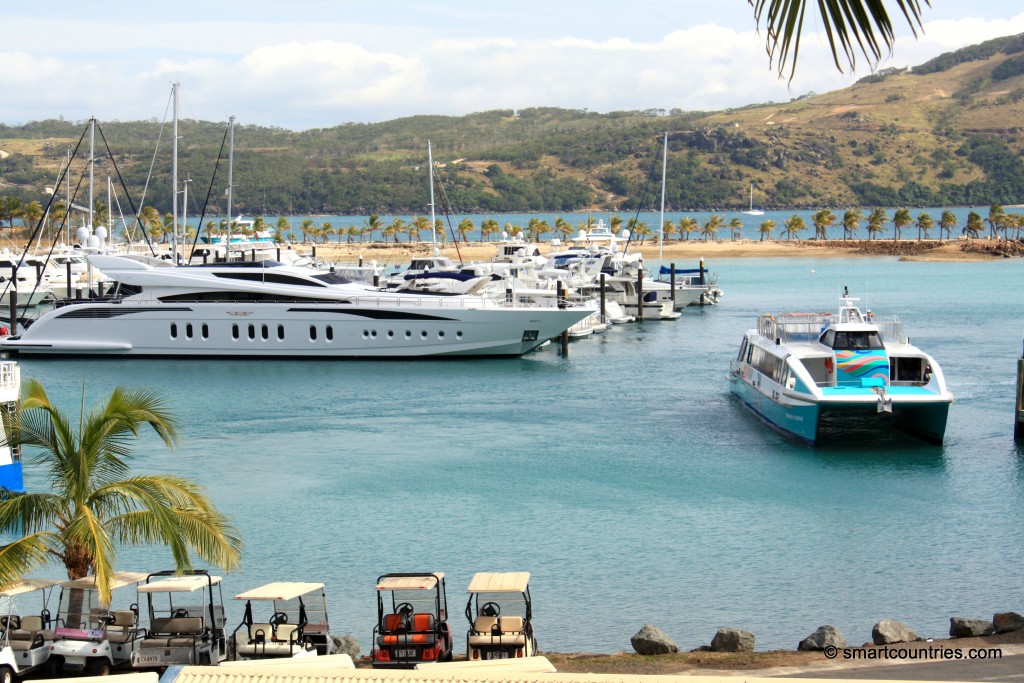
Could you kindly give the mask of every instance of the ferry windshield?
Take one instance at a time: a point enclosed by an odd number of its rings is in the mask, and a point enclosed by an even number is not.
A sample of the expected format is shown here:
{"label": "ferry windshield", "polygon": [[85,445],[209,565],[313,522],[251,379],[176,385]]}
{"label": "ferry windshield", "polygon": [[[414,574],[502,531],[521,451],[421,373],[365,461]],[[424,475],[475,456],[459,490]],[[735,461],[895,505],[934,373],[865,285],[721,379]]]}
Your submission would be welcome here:
{"label": "ferry windshield", "polygon": [[884,347],[879,335],[876,331],[848,331],[850,332],[836,331],[835,338],[832,348],[839,350],[854,350],[883,349]]}

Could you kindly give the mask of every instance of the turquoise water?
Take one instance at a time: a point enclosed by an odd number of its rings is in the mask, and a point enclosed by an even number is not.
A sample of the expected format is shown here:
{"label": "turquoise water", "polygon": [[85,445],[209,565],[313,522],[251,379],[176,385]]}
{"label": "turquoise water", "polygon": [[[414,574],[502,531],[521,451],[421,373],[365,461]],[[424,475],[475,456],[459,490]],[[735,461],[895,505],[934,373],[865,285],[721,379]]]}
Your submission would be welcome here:
{"label": "turquoise water", "polygon": [[[944,636],[950,616],[981,616],[1022,607],[1024,587],[1024,455],[1011,440],[1015,361],[1021,352],[1022,264],[1016,260],[961,264],[825,258],[711,261],[726,295],[720,307],[687,310],[679,321],[613,327],[605,335],[574,343],[566,359],[550,348],[517,360],[385,362],[224,362],[23,360],[23,375],[38,377],[69,410],[78,403],[83,381],[90,396],[102,396],[118,383],[158,387],[185,424],[182,449],[170,455],[152,437],[140,442],[138,468],[190,475],[204,483],[217,503],[235,518],[247,541],[243,568],[224,580],[229,595],[271,580],[321,580],[326,582],[333,632],[354,634],[368,652],[375,611],[374,581],[381,572],[445,571],[455,631],[463,633],[465,590],[474,571],[531,571],[539,645],[550,651],[619,651],[644,623],[656,623],[687,649],[706,644],[722,625],[753,629],[759,649],[791,647],[821,624],[834,623],[853,644],[870,639],[871,626],[882,617],[900,619],[924,636]],[[729,395],[726,372],[743,333],[761,311],[833,309],[843,284],[877,313],[899,313],[913,342],[937,357],[956,396],[944,447],[896,438],[816,449],[792,443],[761,424]],[[160,549],[124,551],[122,569],[168,568],[169,554]],[[43,486],[39,472],[28,470],[26,485]],[[241,620],[241,609],[232,604],[231,621]]]}

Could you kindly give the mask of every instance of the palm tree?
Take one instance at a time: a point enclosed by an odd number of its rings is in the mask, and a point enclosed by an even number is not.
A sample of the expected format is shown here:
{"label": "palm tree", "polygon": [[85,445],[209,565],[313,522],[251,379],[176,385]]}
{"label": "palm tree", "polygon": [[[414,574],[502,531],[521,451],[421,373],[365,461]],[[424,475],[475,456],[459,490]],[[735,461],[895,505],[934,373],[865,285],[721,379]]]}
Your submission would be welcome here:
{"label": "palm tree", "polygon": [[1017,213],[1012,214],[1006,214],[1006,224],[1005,229],[1007,233],[1012,229],[1014,232],[1015,239],[1019,239],[1022,225],[1024,225],[1024,215]]}
{"label": "palm tree", "polygon": [[977,239],[979,235],[984,229],[984,221],[980,215],[976,211],[971,211],[968,215],[966,226],[963,230],[964,234],[968,235],[973,239]]}
{"label": "palm tree", "polygon": [[379,215],[375,214],[370,214],[368,218],[364,222],[365,227],[366,227],[371,241],[373,241],[374,232],[383,230],[383,223]]}
{"label": "palm tree", "polygon": [[1000,229],[1002,228],[1002,221],[1005,214],[1003,207],[999,204],[991,204],[988,216],[988,222],[991,236],[998,237]]}
{"label": "palm tree", "polygon": [[617,215],[612,215],[609,221],[610,225],[610,231],[614,234],[618,234],[622,227],[623,221],[621,217]]}
{"label": "palm tree", "polygon": [[[308,235],[314,233],[314,222],[312,219],[306,218],[301,223],[298,229],[302,235],[302,243],[306,244]],[[314,243],[315,241],[315,233],[314,235]]]}
{"label": "palm tree", "polygon": [[170,450],[178,438],[178,424],[159,396],[147,390],[116,387],[104,403],[73,419],[51,402],[40,382],[33,379],[25,382],[21,410],[3,417],[12,444],[37,452],[31,461],[44,469],[50,482],[41,492],[14,497],[0,503],[0,532],[21,538],[0,547],[0,582],[7,583],[51,560],[64,565],[69,580],[95,574],[102,604],[110,604],[110,580],[114,572],[118,544],[132,546],[160,543],[169,547],[178,570],[190,569],[192,552],[206,562],[231,570],[240,564],[242,541],[229,519],[219,512],[197,484],[180,476],[161,474],[130,475],[131,443],[145,426],[150,426]]}
{"label": "palm tree", "polygon": [[869,239],[874,239],[878,233],[884,231],[884,224],[890,220],[887,216],[885,210],[882,208],[875,208],[868,217],[868,224],[867,229],[869,233]]}
{"label": "palm tree", "polygon": [[457,230],[463,243],[468,241],[468,234],[474,230],[475,226],[472,220],[467,217],[458,223]]}
{"label": "palm tree", "polygon": [[32,201],[22,207],[22,218],[26,228],[26,236],[30,236],[36,225],[40,222],[44,215],[45,211],[38,201]]}
{"label": "palm tree", "polygon": [[741,235],[743,224],[741,218],[735,217],[730,220],[729,227],[731,231],[731,240],[734,241]]}
{"label": "palm tree", "polygon": [[481,235],[482,237],[486,235],[488,242],[492,234],[498,234],[500,231],[500,225],[494,218],[488,218],[481,222]]}
{"label": "palm tree", "polygon": [[21,217],[22,205],[20,198],[13,196],[8,196],[0,199],[0,223],[7,220],[9,227],[13,229],[14,219]]}
{"label": "palm tree", "polygon": [[925,239],[927,239],[929,231],[934,228],[935,223],[930,214],[926,212],[919,213],[916,223],[919,231],[918,239],[920,242],[922,231]]}
{"label": "palm tree", "polygon": [[829,209],[822,209],[815,213],[812,219],[812,223],[815,228],[815,239],[828,240],[827,229],[836,222],[836,217]]}
{"label": "palm tree", "polygon": [[913,223],[913,219],[909,210],[905,208],[897,209],[892,220],[894,227],[894,241],[898,241],[901,236],[901,231]]}
{"label": "palm tree", "polygon": [[390,226],[396,244],[400,241],[399,236],[407,231],[407,224],[404,219],[395,217]]}
{"label": "palm tree", "polygon": [[685,217],[680,219],[679,224],[680,236],[688,241],[691,233],[695,232],[698,228],[699,224],[695,218],[691,217]]}
{"label": "palm tree", "polygon": [[940,230],[940,240],[943,232],[946,232],[947,238],[951,238],[951,232],[958,222],[956,215],[951,210],[944,210],[940,218],[939,224]]}
{"label": "palm tree", "polygon": [[[359,241],[363,242],[364,235],[367,228],[353,225],[347,228],[346,233],[347,234],[346,241],[351,242],[353,237],[359,237]],[[339,228],[339,237],[341,234],[341,228]]]}
{"label": "palm tree", "polygon": [[[893,25],[884,4],[877,0],[831,0],[827,2],[811,2],[812,7],[816,5],[820,15],[812,25],[824,25],[836,67],[841,73],[840,52],[851,69],[855,69],[858,52],[868,60],[869,65],[875,65],[881,60],[883,47],[891,52],[895,39]],[[770,62],[782,77],[791,55],[790,81],[795,74],[797,60],[808,0],[747,0],[754,11],[755,20],[759,28],[763,17],[767,36],[766,46]],[[930,0],[897,0],[897,5],[916,37],[918,27],[922,28],[922,3],[930,7]]]}
{"label": "palm tree", "polygon": [[415,233],[417,241],[421,240],[419,236],[421,232],[430,230],[431,224],[430,220],[424,216],[415,216],[410,229],[410,240]]}
{"label": "palm tree", "polygon": [[540,220],[534,227],[537,238],[537,241],[541,241],[543,236],[548,233],[552,231],[552,226],[545,220]]}
{"label": "palm tree", "polygon": [[281,243],[285,240],[284,233],[291,231],[291,225],[287,218],[281,215],[276,222],[275,242]]}
{"label": "palm tree", "polygon": [[701,231],[702,237],[705,242],[709,235],[713,241],[717,241],[717,231],[722,224],[722,216],[716,214],[712,214],[709,219],[704,225]]}
{"label": "palm tree", "polygon": [[769,242],[772,238],[772,232],[776,226],[776,222],[770,219],[763,221],[760,225],[760,237],[759,241],[764,241],[766,236]]}
{"label": "palm tree", "polygon": [[794,235],[798,236],[799,232],[807,229],[805,220],[800,216],[794,213],[790,218],[784,221],[784,231],[789,241]]}
{"label": "palm tree", "polygon": [[858,209],[850,209],[845,212],[841,224],[844,231],[844,241],[849,238],[852,239],[859,227],[860,222],[863,220],[863,213]]}
{"label": "palm tree", "polygon": [[567,239],[572,235],[574,230],[572,225],[568,221],[561,217],[555,217],[554,226],[555,231],[561,235],[563,239]]}
{"label": "palm tree", "polygon": [[630,219],[629,224],[629,228],[633,237],[640,237],[639,244],[641,247],[645,239],[653,234],[649,227],[645,222],[634,219]]}
{"label": "palm tree", "polygon": [[670,220],[665,220],[662,227],[662,239],[666,240],[672,235],[677,233],[678,229],[676,225]]}
{"label": "palm tree", "polygon": [[522,235],[523,231],[521,226],[511,224],[510,222],[506,222],[504,231],[511,237]]}

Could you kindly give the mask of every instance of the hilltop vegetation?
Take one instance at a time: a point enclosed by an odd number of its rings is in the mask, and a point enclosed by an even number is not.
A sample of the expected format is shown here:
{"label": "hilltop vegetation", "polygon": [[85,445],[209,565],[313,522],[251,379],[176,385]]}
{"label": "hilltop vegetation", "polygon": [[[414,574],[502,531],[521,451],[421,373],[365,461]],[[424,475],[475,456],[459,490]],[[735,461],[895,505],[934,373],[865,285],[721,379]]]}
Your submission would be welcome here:
{"label": "hilltop vegetation", "polygon": [[[1024,196],[1024,159],[1020,133],[1024,123],[1024,35],[1004,37],[943,55],[913,69],[884,69],[843,90],[713,113],[652,110],[606,113],[550,108],[487,111],[458,117],[417,116],[374,124],[348,124],[299,132],[256,126],[236,127],[234,211],[251,215],[408,213],[423,212],[428,202],[426,147],[430,139],[446,198],[454,212],[574,211],[597,207],[624,211],[657,206],[662,132],[670,132],[666,206],[672,210],[737,208],[745,205],[750,183],[758,205],[769,208],[1015,204]],[[52,186],[67,152],[82,136],[85,123],[48,120],[17,126],[0,126],[0,195],[45,202],[44,187]],[[99,122],[98,147],[107,142],[114,157],[97,171],[97,178],[122,175],[135,203],[170,207],[169,123],[151,122]],[[181,176],[190,178],[190,214],[199,210],[209,191],[213,203],[208,213],[222,213],[227,164],[222,161],[212,191],[209,184],[224,138],[224,123],[183,121],[180,155]],[[151,164],[156,170],[143,200],[142,193]],[[74,164],[72,185],[78,182],[84,164]]]}

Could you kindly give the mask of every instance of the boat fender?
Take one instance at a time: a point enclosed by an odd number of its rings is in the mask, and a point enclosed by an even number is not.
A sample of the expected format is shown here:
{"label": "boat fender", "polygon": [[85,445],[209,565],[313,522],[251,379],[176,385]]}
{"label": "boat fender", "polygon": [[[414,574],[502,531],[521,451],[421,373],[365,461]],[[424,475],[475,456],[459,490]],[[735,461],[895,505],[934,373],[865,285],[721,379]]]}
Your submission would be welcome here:
{"label": "boat fender", "polygon": [[825,366],[828,374],[832,374],[834,369],[834,363],[832,357],[825,358]]}
{"label": "boat fender", "polygon": [[[932,375],[932,369],[930,364],[926,364],[923,375],[924,382],[926,383],[930,382]],[[0,328],[1,332],[3,328]]]}

